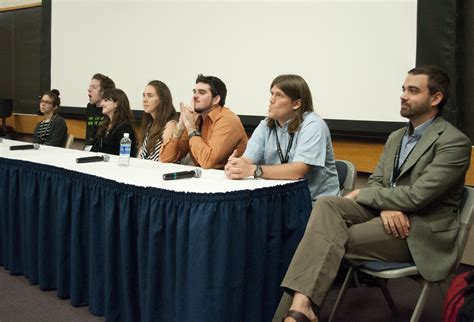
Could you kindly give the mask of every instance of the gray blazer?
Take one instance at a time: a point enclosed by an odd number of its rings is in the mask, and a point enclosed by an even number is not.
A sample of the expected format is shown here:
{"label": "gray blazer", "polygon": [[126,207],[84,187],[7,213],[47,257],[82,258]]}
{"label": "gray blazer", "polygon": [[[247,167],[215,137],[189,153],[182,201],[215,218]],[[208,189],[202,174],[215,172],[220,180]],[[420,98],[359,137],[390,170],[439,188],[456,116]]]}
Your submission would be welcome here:
{"label": "gray blazer", "polygon": [[458,250],[455,242],[459,227],[457,211],[461,200],[466,172],[470,164],[471,146],[470,140],[456,128],[439,116],[422,136],[414,148],[396,180],[396,188],[391,188],[390,182],[394,164],[395,155],[404,133],[404,129],[397,130],[390,135],[385,146],[384,151],[374,173],[369,179],[368,187],[361,190],[357,198],[357,202],[366,206],[382,210],[398,210],[406,213],[410,221],[410,231],[407,241],[411,254],[420,273],[427,281],[435,281],[445,279],[455,264]]}

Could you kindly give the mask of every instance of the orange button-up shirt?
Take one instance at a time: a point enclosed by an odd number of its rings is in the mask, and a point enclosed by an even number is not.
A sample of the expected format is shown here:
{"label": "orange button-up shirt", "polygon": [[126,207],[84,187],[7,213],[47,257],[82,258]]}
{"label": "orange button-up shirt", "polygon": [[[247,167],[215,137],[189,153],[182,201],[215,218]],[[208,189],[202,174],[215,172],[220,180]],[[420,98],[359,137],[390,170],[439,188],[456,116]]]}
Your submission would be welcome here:
{"label": "orange button-up shirt", "polygon": [[239,117],[227,107],[216,106],[204,118],[200,129],[202,137],[194,136],[189,139],[187,130],[180,139],[174,138],[164,144],[160,157],[161,162],[176,162],[184,157],[189,152],[195,164],[203,168],[223,169],[233,151],[237,149],[237,156],[241,156],[246,149],[248,138]]}

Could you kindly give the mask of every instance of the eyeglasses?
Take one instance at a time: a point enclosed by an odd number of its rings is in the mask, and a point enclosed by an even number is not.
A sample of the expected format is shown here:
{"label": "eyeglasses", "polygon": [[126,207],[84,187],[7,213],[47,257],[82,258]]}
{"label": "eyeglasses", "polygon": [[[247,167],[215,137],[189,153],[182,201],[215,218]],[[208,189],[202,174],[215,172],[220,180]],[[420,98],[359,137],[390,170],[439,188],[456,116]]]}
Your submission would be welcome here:
{"label": "eyeglasses", "polygon": [[46,100],[40,100],[40,103],[51,104],[52,106],[53,102]]}

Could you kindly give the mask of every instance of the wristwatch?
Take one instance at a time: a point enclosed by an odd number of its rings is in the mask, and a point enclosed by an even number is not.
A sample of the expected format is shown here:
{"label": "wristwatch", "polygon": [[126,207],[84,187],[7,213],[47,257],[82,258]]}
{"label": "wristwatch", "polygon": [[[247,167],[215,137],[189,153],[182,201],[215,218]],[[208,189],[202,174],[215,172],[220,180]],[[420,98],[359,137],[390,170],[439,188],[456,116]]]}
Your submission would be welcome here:
{"label": "wristwatch", "polygon": [[189,134],[189,138],[196,136],[201,136],[201,132],[197,130],[194,131]]}
{"label": "wristwatch", "polygon": [[256,168],[254,172],[254,178],[261,178],[263,174],[262,168],[261,165],[256,165]]}

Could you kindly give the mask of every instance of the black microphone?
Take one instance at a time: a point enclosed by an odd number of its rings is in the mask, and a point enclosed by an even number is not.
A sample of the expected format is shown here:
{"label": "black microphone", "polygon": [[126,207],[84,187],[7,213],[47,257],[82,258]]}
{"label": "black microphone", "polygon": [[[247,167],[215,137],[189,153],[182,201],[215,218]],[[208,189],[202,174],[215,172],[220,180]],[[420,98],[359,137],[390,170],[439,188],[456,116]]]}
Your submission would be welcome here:
{"label": "black microphone", "polygon": [[37,143],[33,143],[35,144],[30,144],[20,145],[10,146],[9,149],[12,150],[27,150],[31,149],[38,150],[39,148],[39,144]]}
{"label": "black microphone", "polygon": [[82,163],[99,162],[101,161],[108,162],[110,158],[110,156],[105,154],[100,156],[96,156],[84,157],[76,158],[76,163]]}
{"label": "black microphone", "polygon": [[186,178],[190,178],[197,177],[197,178],[201,177],[202,172],[201,169],[197,168],[196,169],[189,171],[185,171],[175,172],[163,174],[163,180],[173,180]]}

